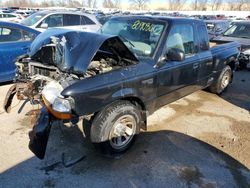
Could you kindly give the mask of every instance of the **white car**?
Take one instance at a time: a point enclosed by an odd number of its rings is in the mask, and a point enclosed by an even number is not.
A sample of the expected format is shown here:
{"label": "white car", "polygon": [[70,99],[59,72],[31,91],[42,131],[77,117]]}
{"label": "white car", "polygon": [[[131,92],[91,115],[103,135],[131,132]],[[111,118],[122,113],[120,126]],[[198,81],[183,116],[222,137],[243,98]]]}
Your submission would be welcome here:
{"label": "white car", "polygon": [[0,21],[13,22],[20,22],[23,18],[24,20],[24,17],[18,14],[10,13],[0,13]]}
{"label": "white car", "polygon": [[98,21],[94,15],[77,12],[63,11],[65,12],[59,11],[40,11],[38,12],[33,14],[21,21],[21,24],[25,25],[32,28],[36,29],[42,32],[49,28],[63,28],[79,30],[83,31],[94,32],[98,31],[101,26],[101,25]]}
{"label": "white car", "polygon": [[29,16],[32,12],[31,10],[19,10],[15,11],[15,13],[21,15],[25,18]]}

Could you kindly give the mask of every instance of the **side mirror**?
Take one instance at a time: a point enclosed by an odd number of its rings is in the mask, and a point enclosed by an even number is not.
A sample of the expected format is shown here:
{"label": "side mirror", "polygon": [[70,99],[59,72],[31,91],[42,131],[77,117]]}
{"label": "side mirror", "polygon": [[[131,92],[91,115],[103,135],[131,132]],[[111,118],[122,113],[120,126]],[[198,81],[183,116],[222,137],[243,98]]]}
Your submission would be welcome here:
{"label": "side mirror", "polygon": [[40,27],[40,28],[47,29],[48,28],[48,24],[46,23],[42,23]]}
{"label": "side mirror", "polygon": [[184,61],[185,59],[185,55],[184,51],[181,50],[177,48],[172,48],[168,50],[167,55],[167,59],[173,61]]}

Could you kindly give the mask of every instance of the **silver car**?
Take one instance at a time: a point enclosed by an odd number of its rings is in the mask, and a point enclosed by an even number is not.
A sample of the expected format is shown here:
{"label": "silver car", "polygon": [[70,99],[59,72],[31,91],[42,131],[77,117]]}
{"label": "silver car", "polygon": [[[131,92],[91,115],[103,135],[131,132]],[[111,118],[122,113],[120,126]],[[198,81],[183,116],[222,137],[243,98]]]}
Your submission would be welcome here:
{"label": "silver car", "polygon": [[21,21],[21,25],[22,24],[40,31],[42,32],[49,28],[65,28],[78,30],[83,31],[94,32],[98,31],[101,26],[101,25],[98,21],[94,15],[79,12],[65,11],[40,11],[38,12],[33,14]]}
{"label": "silver car", "polygon": [[0,11],[0,21],[13,22],[19,22],[23,19],[25,18],[19,14],[11,13],[1,13]]}

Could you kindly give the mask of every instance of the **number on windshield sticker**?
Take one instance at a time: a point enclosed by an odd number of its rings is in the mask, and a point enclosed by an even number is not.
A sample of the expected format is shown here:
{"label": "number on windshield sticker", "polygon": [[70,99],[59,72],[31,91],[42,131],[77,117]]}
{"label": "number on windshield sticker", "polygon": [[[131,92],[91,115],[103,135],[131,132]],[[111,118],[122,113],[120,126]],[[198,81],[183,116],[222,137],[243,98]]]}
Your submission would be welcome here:
{"label": "number on windshield sticker", "polygon": [[139,20],[135,21],[132,25],[132,29],[135,30],[140,30],[150,32],[154,31],[153,30],[154,25],[150,23],[139,21],[141,20]]}

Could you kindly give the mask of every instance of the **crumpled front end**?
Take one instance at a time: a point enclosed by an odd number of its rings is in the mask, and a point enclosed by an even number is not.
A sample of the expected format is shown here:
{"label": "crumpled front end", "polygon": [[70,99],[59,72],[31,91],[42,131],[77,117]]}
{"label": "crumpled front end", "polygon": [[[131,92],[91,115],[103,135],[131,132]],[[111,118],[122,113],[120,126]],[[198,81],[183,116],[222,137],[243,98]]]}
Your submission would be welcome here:
{"label": "crumpled front end", "polygon": [[241,53],[239,55],[238,59],[240,63],[240,68],[244,68],[243,69],[245,68],[250,69],[250,51],[249,47],[247,48],[242,48]]}
{"label": "crumpled front end", "polygon": [[11,103],[15,95],[20,100],[30,101],[31,104],[38,104],[42,107],[38,117],[36,118],[33,130],[30,133],[30,142],[29,147],[39,158],[43,158],[45,153],[47,143],[51,125],[53,121],[60,120],[64,120],[69,121],[79,116],[74,112],[75,104],[74,97],[62,95],[63,91],[68,87],[77,82],[97,75],[104,74],[138,63],[137,59],[122,42],[118,37],[114,37],[97,34],[71,31],[56,30],[56,33],[50,30],[38,36],[31,46],[31,50],[29,54],[20,58],[16,63],[17,67],[16,82],[9,90],[5,99],[4,108],[7,113],[10,113]]}

